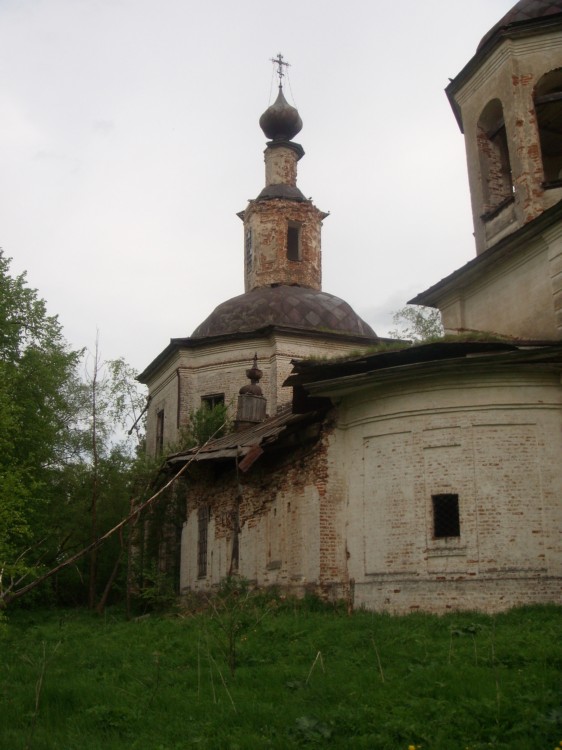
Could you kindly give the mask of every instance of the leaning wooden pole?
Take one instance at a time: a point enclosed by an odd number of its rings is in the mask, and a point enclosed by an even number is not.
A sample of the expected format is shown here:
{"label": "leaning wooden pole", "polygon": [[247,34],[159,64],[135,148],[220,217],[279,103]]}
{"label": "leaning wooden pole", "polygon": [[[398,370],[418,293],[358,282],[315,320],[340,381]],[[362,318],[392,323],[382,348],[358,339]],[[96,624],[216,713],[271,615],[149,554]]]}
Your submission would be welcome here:
{"label": "leaning wooden pole", "polygon": [[108,539],[123,528],[151,505],[183,475],[204,448],[224,426],[224,423],[213,434],[193,455],[170,480],[153,495],[137,507],[111,529],[81,550],[21,588],[16,590],[9,588],[0,594],[0,608],[8,606],[13,601],[21,597],[64,569],[96,550]]}

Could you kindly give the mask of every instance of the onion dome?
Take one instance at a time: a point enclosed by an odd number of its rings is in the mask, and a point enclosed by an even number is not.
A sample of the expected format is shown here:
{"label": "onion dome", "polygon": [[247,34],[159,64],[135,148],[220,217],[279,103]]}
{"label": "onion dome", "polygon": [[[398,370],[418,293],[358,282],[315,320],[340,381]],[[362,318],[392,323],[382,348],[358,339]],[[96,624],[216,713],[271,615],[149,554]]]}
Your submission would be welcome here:
{"label": "onion dome", "polygon": [[522,26],[533,23],[541,19],[558,14],[562,14],[562,0],[520,0],[496,25],[483,37],[478,46],[478,51],[482,48],[502,31],[515,26]]}
{"label": "onion dome", "polygon": [[365,337],[372,341],[377,339],[376,334],[370,326],[358,316],[344,300],[322,291],[297,286],[280,285],[260,287],[221,303],[212,313],[192,334],[193,339],[252,332],[271,326],[295,329],[319,333],[332,333],[349,336]]}
{"label": "onion dome", "polygon": [[284,97],[282,87],[279,85],[279,93],[276,100],[261,116],[259,122],[260,126],[267,138],[274,140],[290,140],[299,133],[302,128],[303,124],[297,109],[289,104]]}

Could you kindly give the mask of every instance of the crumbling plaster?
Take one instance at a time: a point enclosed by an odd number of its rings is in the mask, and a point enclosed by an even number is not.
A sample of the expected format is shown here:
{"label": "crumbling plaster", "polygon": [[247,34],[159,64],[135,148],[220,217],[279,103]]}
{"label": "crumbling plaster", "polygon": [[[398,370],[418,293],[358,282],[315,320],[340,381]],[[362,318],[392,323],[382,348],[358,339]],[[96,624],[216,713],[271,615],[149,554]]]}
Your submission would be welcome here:
{"label": "crumbling plaster", "polygon": [[[244,225],[252,231],[252,265],[245,272],[245,291],[273,284],[296,285],[321,290],[321,232],[323,213],[309,201],[301,202],[278,199],[276,200],[257,200],[250,203],[244,214]],[[291,260],[287,259],[287,232],[289,221],[300,227],[300,260]]]}
{"label": "crumbling plaster", "polygon": [[[542,76],[551,70],[560,67],[560,49],[562,45],[562,31],[558,30],[536,37],[523,37],[504,40],[466,80],[454,96],[461,109],[466,151],[477,254],[482,252],[505,236],[533,219],[562,198],[562,187],[544,191],[542,186],[543,174],[538,130],[533,100],[534,88]],[[486,105],[498,97],[503,107],[514,187],[515,205],[505,207],[499,216],[488,223],[481,218],[486,209],[478,145],[478,121]]]}
{"label": "crumbling plaster", "polygon": [[[557,601],[561,591],[562,557],[559,535],[562,524],[561,481],[557,468],[562,442],[559,426],[562,407],[562,390],[557,373],[512,371],[484,365],[464,374],[427,373],[427,377],[410,376],[383,384],[374,382],[358,389],[330,391],[337,408],[316,445],[304,452],[286,452],[277,465],[256,463],[247,474],[236,476],[235,467],[201,478],[186,493],[188,513],[182,540],[181,588],[210,589],[229,572],[233,510],[240,497],[240,562],[237,572],[261,586],[280,585],[298,594],[307,589],[328,597],[346,597],[357,606],[402,613],[421,609],[434,612],[476,608],[492,612],[523,603]],[[460,537],[435,539],[433,533],[432,494],[458,493],[460,510]],[[208,573],[202,578],[197,577],[197,506],[206,502],[212,507]]]}

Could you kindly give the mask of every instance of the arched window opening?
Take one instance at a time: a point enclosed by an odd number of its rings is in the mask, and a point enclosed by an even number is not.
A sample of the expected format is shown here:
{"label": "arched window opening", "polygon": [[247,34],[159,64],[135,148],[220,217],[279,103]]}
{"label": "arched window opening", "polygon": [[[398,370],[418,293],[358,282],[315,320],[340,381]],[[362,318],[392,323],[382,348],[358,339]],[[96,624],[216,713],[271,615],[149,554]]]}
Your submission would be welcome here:
{"label": "arched window opening", "polygon": [[545,187],[557,187],[562,186],[562,67],[544,75],[537,84],[534,97],[542,158]]}
{"label": "arched window opening", "polygon": [[508,145],[502,105],[498,99],[494,99],[487,104],[478,120],[478,144],[482,181],[484,206],[482,218],[485,220],[494,216],[505,205],[513,201],[513,184]]}

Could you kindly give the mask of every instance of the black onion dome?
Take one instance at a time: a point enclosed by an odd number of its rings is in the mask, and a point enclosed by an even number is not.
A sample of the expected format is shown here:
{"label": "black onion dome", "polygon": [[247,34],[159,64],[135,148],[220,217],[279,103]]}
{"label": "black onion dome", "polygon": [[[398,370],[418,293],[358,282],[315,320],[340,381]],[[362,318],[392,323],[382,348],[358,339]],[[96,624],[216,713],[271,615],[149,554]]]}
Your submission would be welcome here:
{"label": "black onion dome", "polygon": [[562,0],[550,1],[552,0],[520,0],[496,25],[483,37],[478,46],[478,51],[483,47],[501,31],[515,25],[522,25],[526,23],[531,23],[545,17],[558,14],[562,14]]}
{"label": "black onion dome", "polygon": [[256,331],[268,326],[287,327],[320,332],[332,332],[374,339],[378,338],[370,326],[361,319],[345,301],[325,292],[301,287],[280,285],[275,287],[260,287],[226,301],[218,306],[205,321],[195,329],[191,338],[205,338],[215,336]]}
{"label": "black onion dome", "polygon": [[276,100],[261,116],[259,122],[261,128],[266,136],[272,140],[289,140],[299,133],[302,128],[303,124],[297,109],[289,104],[285,98],[281,87],[279,87],[279,93]]}

